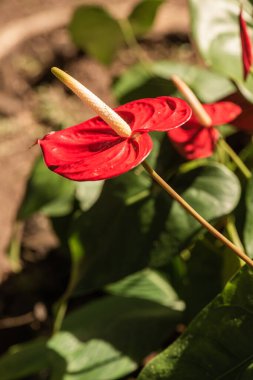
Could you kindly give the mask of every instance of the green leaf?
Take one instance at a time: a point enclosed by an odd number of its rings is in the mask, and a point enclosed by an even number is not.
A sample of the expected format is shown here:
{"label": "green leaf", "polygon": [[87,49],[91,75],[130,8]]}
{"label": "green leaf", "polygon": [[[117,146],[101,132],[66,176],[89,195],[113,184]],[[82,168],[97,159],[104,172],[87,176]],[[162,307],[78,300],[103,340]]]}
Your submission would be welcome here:
{"label": "green leaf", "polygon": [[174,74],[179,75],[191,88],[201,101],[206,102],[214,102],[234,92],[235,88],[230,81],[220,75],[194,65],[182,64],[171,61],[158,61],[153,63],[149,64],[149,73],[147,70],[143,70],[143,66],[139,63],[131,68],[116,81],[113,87],[114,94],[119,100],[122,103],[135,99],[146,97],[153,97],[165,95],[180,96],[175,87],[169,79]]}
{"label": "green leaf", "polygon": [[171,308],[177,310],[183,310],[184,305],[179,299],[173,288],[171,286],[158,272],[147,268],[142,271],[133,274],[123,279],[118,282],[108,285],[106,289],[109,293],[126,297],[139,298],[145,299],[156,302],[160,304]]}
{"label": "green leaf", "polygon": [[246,208],[245,224],[243,233],[245,248],[248,254],[252,259],[253,257],[253,232],[252,234],[253,228],[253,176],[249,181],[247,186],[245,198]]}
{"label": "green leaf", "polygon": [[78,182],[74,185],[76,185],[76,198],[79,202],[81,210],[85,211],[92,207],[98,199],[101,193],[103,185],[104,185],[104,181],[87,181],[83,182]]}
{"label": "green leaf", "polygon": [[105,64],[110,64],[119,48],[124,42],[124,38],[122,34],[121,29],[117,21],[102,8],[98,6],[80,6],[75,12],[69,26],[70,33],[73,40],[77,46],[85,51],[90,55]]}
{"label": "green leaf", "polygon": [[[236,206],[239,200],[240,194],[240,184],[237,177],[229,170],[224,166],[220,164],[211,164],[201,166],[180,175],[172,185],[189,204],[208,221],[212,221],[230,213]],[[190,215],[175,201],[170,200],[166,193],[161,193],[161,197],[156,212],[158,216],[154,223],[154,228],[156,227],[158,231],[151,253],[151,266],[160,267],[167,264],[170,258],[174,255],[178,254],[190,244],[194,235],[202,228],[198,222]],[[160,226],[162,222],[162,229]]]}
{"label": "green leaf", "polygon": [[175,325],[180,319],[180,313],[173,311],[168,308],[153,302],[146,300],[113,296],[108,296],[87,305],[70,314],[66,319],[63,325],[63,331],[52,338],[47,346],[63,359],[57,362],[52,355],[53,379],[76,380],[98,380],[117,379],[135,370],[146,355],[159,348],[164,339],[170,335]]}
{"label": "green leaf", "polygon": [[83,247],[85,254],[85,260],[82,279],[78,287],[77,292],[85,292],[91,289],[95,289],[111,282],[116,281],[121,278],[146,266],[147,262],[146,238],[152,218],[154,200],[149,197],[151,180],[143,171],[144,170],[140,167],[132,171],[112,180],[106,182],[101,196],[94,206],[85,213],[81,214],[73,223],[72,229],[76,239],[80,240],[80,247]]}
{"label": "green leaf", "polygon": [[[239,24],[240,1],[234,0],[219,0],[213,7],[213,0],[207,0],[199,1],[197,0],[190,0],[190,7],[192,31],[194,41],[200,53],[204,59],[207,65],[223,75],[230,78],[236,82],[241,92],[251,101],[253,101],[253,75],[250,75],[245,83],[243,80],[243,72],[241,52],[241,46]],[[250,4],[245,2],[244,13],[244,17],[248,24],[248,31],[253,36],[253,8]]]}
{"label": "green leaf", "polygon": [[42,340],[38,340],[20,345],[14,346],[5,354],[0,358],[0,368],[1,380],[13,380],[23,378],[37,373],[41,370],[49,367],[48,359],[47,354],[46,341]]}
{"label": "green leaf", "polygon": [[250,374],[252,374],[253,350],[252,342],[253,340],[253,331],[252,327],[253,321],[253,272],[245,266],[226,286],[222,293],[215,298],[193,321],[182,336],[146,366],[139,376],[138,380],[170,380],[222,379],[226,380],[237,379],[251,379]]}
{"label": "green leaf", "polygon": [[14,347],[6,354],[0,358],[0,366],[1,380],[14,380],[38,373],[43,369],[50,370],[50,380],[113,380],[126,375],[137,369],[144,358],[151,352],[160,348],[161,344],[171,335],[177,323],[181,321],[182,314],[178,311],[173,310],[158,303],[143,299],[118,296],[106,296],[90,303],[69,314],[64,321],[62,330],[51,337],[48,341],[40,340]]}
{"label": "green leaf", "polygon": [[36,162],[27,185],[26,193],[18,215],[20,219],[24,219],[36,212],[41,212],[49,216],[62,216],[67,214],[72,210],[74,198],[75,186],[74,182],[68,180],[50,171],[46,166],[41,156]]}
{"label": "green leaf", "polygon": [[133,29],[133,31],[136,36],[140,36],[148,32],[151,27],[152,27],[157,11],[159,7],[163,2],[165,0],[143,0],[137,4],[129,16],[128,19]]}

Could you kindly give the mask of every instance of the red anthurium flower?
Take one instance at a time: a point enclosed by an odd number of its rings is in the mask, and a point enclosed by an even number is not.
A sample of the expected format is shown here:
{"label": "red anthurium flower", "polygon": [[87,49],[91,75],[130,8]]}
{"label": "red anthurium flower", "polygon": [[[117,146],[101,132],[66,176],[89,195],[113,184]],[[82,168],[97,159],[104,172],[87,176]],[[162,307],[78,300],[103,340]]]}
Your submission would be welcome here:
{"label": "red anthurium flower", "polygon": [[150,98],[133,101],[115,109],[116,113],[130,125],[131,131],[129,136],[121,136],[114,131],[106,122],[99,117],[95,117],[78,125],[66,129],[61,131],[53,132],[38,140],[44,156],[45,163],[52,171],[72,180],[80,181],[91,180],[99,180],[114,177],[130,170],[142,162],[148,155],[152,148],[152,141],[148,133],[151,131],[167,131],[172,128],[175,128],[181,125],[189,119],[191,115],[191,109],[186,102],[178,98],[164,97]]}
{"label": "red anthurium flower", "polygon": [[202,105],[207,114],[209,115],[212,123],[209,127],[204,126],[198,121],[197,117],[193,114],[188,122],[176,130],[171,130],[167,132],[171,141],[180,154],[189,160],[208,157],[212,155],[214,151],[216,143],[219,137],[219,132],[213,127],[228,123],[238,116],[241,112],[241,108],[237,105],[231,102],[218,102],[211,104],[206,104]]}
{"label": "red anthurium flower", "polygon": [[239,17],[240,33],[242,52],[242,57],[244,76],[244,80],[246,80],[251,68],[253,56],[252,55],[252,46],[249,34],[247,29],[247,25],[243,17],[243,11],[242,6],[240,12]]}

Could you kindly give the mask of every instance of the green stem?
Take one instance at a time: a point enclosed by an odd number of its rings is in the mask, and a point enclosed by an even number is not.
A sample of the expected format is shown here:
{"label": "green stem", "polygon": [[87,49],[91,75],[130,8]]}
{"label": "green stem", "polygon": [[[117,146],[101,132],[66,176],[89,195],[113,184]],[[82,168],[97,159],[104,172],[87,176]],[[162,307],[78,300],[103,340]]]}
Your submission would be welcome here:
{"label": "green stem", "polygon": [[[242,243],[235,225],[234,218],[233,216],[228,216],[226,225],[226,229],[229,236],[232,242],[242,250],[244,250],[243,244]],[[242,267],[243,262],[240,258],[240,263]]]}
{"label": "green stem", "polygon": [[230,146],[223,138],[220,138],[219,140],[219,144],[222,148],[230,157],[240,170],[247,179],[250,179],[251,177],[251,173],[244,163],[240,158]]}
{"label": "green stem", "polygon": [[22,223],[21,221],[17,221],[14,225],[13,229],[13,233],[9,249],[9,254],[12,270],[15,272],[19,272],[22,268],[20,255],[21,251],[21,247]]}
{"label": "green stem", "polygon": [[140,46],[135,36],[134,32],[130,23],[127,19],[120,19],[122,20],[118,20],[119,24],[125,39],[125,41],[128,46],[134,53],[136,57],[143,66],[147,71],[149,74],[150,72],[149,65],[150,61]]}
{"label": "green stem", "polygon": [[78,241],[75,236],[72,236],[69,242],[71,258],[71,267],[70,278],[66,290],[60,298],[55,306],[55,319],[53,329],[53,334],[60,330],[64,318],[67,310],[68,301],[74,290],[76,286],[79,279],[80,269],[80,264],[83,259],[83,252],[81,248],[78,244]]}
{"label": "green stem", "polygon": [[253,268],[253,261],[246,255],[242,249],[236,246],[228,239],[217,230],[200,215],[172,188],[164,181],[145,160],[142,164],[144,168],[153,179],[155,181],[176,201],[191,215],[205,228],[214,236],[230,249],[240,258],[251,267]]}

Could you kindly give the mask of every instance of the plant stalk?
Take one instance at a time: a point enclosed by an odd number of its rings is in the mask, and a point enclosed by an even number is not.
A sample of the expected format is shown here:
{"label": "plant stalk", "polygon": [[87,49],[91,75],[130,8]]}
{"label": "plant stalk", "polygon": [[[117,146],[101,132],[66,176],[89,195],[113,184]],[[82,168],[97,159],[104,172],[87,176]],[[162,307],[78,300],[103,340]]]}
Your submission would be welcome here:
{"label": "plant stalk", "polygon": [[220,138],[219,140],[219,144],[222,148],[225,151],[240,170],[247,180],[251,178],[251,173],[250,171],[241,159],[236,153],[230,146],[223,138]]}
{"label": "plant stalk", "polygon": [[145,161],[141,163],[144,168],[152,178],[155,181],[176,201],[191,215],[205,228],[214,236],[230,249],[241,259],[251,267],[253,268],[253,261],[245,254],[243,250],[235,245],[208,222],[189,205],[171,186],[167,184],[149,164]]}

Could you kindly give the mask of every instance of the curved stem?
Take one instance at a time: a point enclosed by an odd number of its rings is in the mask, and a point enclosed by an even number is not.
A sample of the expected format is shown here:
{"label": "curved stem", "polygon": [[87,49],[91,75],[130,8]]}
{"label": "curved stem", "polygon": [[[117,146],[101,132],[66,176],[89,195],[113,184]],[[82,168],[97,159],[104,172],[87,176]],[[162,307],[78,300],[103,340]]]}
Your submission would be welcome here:
{"label": "curved stem", "polygon": [[130,23],[127,19],[119,19],[118,22],[123,34],[126,43],[130,49],[132,49],[136,57],[143,66],[147,71],[149,74],[150,72],[150,68],[149,70],[148,64],[151,60],[148,58],[136,39],[134,32]]}
{"label": "curved stem", "polygon": [[219,140],[219,144],[223,149],[230,157],[240,170],[247,179],[250,179],[251,177],[251,173],[244,163],[236,153],[230,146],[223,138],[220,138]]}
{"label": "curved stem", "polygon": [[166,183],[145,160],[142,164],[144,168],[148,173],[167,193],[176,201],[191,215],[205,228],[214,236],[229,248],[240,258],[251,267],[253,268],[253,261],[246,255],[242,249],[236,246],[228,239],[224,236],[209,223],[190,206],[177,192]]}
{"label": "curved stem", "polygon": [[74,234],[69,240],[70,253],[71,259],[71,263],[70,276],[69,281],[65,290],[63,294],[60,298],[55,306],[55,317],[53,329],[53,334],[60,330],[61,326],[67,310],[68,302],[77,284],[79,279],[80,269],[80,264],[84,257],[82,250],[79,245]]}
{"label": "curved stem", "polygon": [[172,75],[171,78],[172,81],[177,88],[182,94],[191,107],[194,115],[195,115],[198,120],[200,124],[207,128],[212,126],[212,120],[211,118],[201,103],[193,92],[187,84],[177,75]]}

